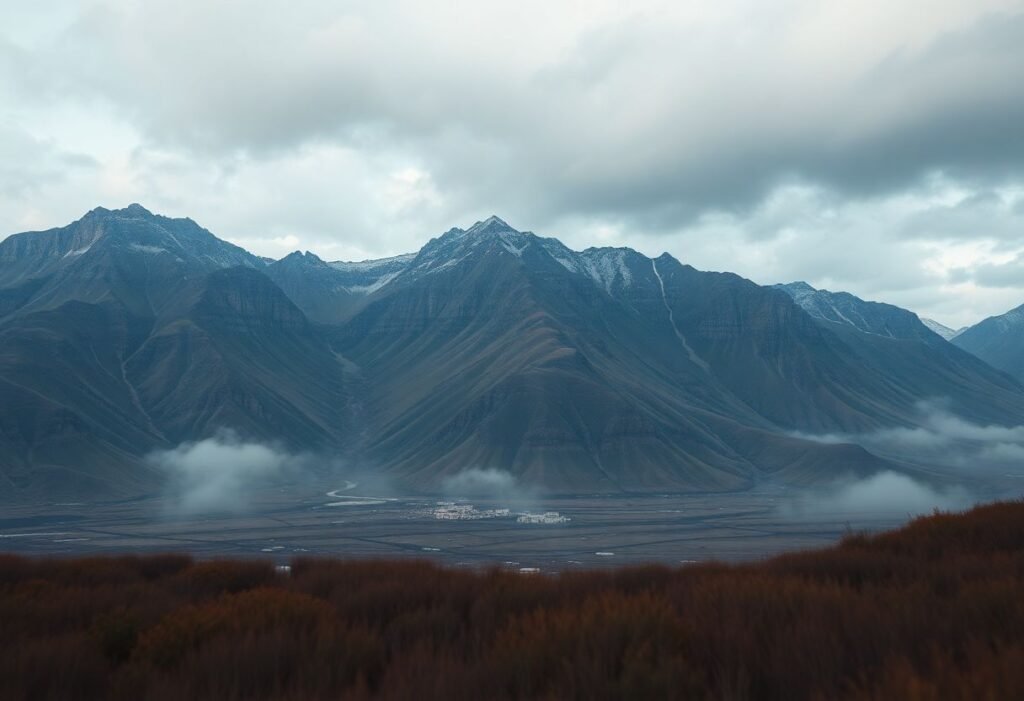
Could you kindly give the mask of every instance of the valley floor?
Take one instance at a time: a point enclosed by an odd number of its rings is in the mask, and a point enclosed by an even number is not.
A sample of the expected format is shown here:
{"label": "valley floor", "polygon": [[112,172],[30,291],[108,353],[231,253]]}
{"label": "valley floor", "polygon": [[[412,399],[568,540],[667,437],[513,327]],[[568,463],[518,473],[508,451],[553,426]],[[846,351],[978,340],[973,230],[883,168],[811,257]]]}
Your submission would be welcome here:
{"label": "valley floor", "polygon": [[[613,698],[784,699],[1024,699],[1024,501],[989,504],[961,514],[937,514],[917,519],[904,528],[874,536],[851,535],[832,547],[745,564],[704,564],[593,569],[548,575],[490,569],[468,572],[423,561],[294,558],[286,570],[265,559],[198,560],[174,554],[71,559],[0,556],[0,697],[7,699],[609,699]],[[751,533],[761,532],[750,512]],[[580,521],[591,518],[580,503]]]}
{"label": "valley floor", "polygon": [[[268,557],[282,563],[295,556],[427,558],[452,566],[528,568],[552,571],[656,562],[670,565],[714,560],[747,561],[783,552],[830,544],[850,531],[876,531],[904,524],[908,518],[931,510],[931,506],[901,506],[870,510],[819,503],[815,495],[776,487],[733,493],[628,497],[582,497],[530,500],[460,499],[451,501],[383,495],[342,479],[336,484],[270,489],[257,494],[241,512],[191,516],[166,497],[117,502],[26,504],[5,506],[0,517],[0,552],[60,556],[152,552],[186,552],[197,557]],[[520,514],[559,513],[556,523],[520,523]],[[508,509],[508,514],[493,515],[499,509]]]}

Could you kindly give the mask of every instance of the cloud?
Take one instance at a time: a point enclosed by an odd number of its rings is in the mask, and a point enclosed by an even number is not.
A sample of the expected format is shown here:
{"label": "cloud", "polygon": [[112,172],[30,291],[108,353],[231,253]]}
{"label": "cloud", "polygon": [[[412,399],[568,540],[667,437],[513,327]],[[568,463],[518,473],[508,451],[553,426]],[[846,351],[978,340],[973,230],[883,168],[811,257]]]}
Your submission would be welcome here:
{"label": "cloud", "polygon": [[1020,304],[1024,283],[1013,284],[1014,270],[989,270],[1024,248],[1024,91],[1016,78],[1024,71],[1024,11],[1019,0],[953,0],[944,3],[824,2],[616,3],[481,2],[472,4],[391,0],[360,4],[299,0],[283,10],[254,12],[247,2],[95,0],[19,8],[0,31],[0,124],[10,124],[62,152],[84,154],[99,164],[92,172],[68,173],[63,184],[12,168],[9,189],[23,194],[0,202],[0,222],[45,221],[60,226],[99,204],[117,208],[135,200],[164,213],[193,217],[218,234],[271,256],[286,252],[275,241],[288,239],[329,259],[374,257],[416,250],[431,235],[497,213],[523,228],[568,239],[572,245],[630,245],[654,256],[665,250],[703,269],[731,269],[764,284],[797,279],[903,305],[956,327]]}
{"label": "cloud", "polygon": [[0,196],[12,199],[29,199],[44,190],[48,185],[61,182],[78,172],[88,175],[94,174],[97,162],[88,155],[64,151],[54,144],[35,137],[19,127],[7,125],[0,122],[0,151],[6,155],[0,164]]}
{"label": "cloud", "polygon": [[967,492],[960,488],[937,489],[895,472],[885,471],[857,480],[844,480],[822,489],[802,494],[782,507],[788,516],[822,516],[839,518],[888,517],[911,517],[936,510],[958,510],[966,508],[974,502]]}
{"label": "cloud", "polygon": [[171,512],[185,514],[246,511],[250,506],[251,498],[260,489],[286,478],[293,478],[304,470],[305,459],[270,445],[244,441],[234,432],[223,430],[213,437],[197,442],[186,442],[173,449],[154,452],[146,460],[166,475]]}
{"label": "cloud", "polygon": [[[331,2],[301,2],[288,14],[252,12],[245,3],[157,2],[91,5],[53,45],[37,46],[36,64],[48,67],[52,90],[113,103],[155,143],[206,154],[239,152],[262,156],[328,139],[356,148],[400,144],[430,160],[443,189],[536,202],[534,209],[622,214],[633,211],[675,219],[687,213],[752,204],[792,174],[856,194],[889,191],[938,168],[973,176],[1020,170],[1024,95],[1014,79],[1024,68],[1024,16],[1003,3],[953,4],[934,16],[884,16],[888,22],[915,22],[884,33],[876,31],[880,6],[865,3],[843,28],[832,24],[836,7],[816,11],[785,2],[770,10],[745,2],[728,3],[720,12],[649,2],[629,12],[601,2],[584,19],[578,11],[525,6],[518,13],[494,2],[462,17],[446,5],[391,1],[341,9]],[[830,46],[812,34],[824,27],[837,39]],[[537,30],[537,16],[552,24],[550,32]],[[501,34],[515,41],[484,40]]]}
{"label": "cloud", "polygon": [[970,469],[976,473],[983,470],[1019,470],[1024,464],[1024,425],[1011,426],[981,425],[967,421],[950,413],[941,402],[920,402],[918,426],[889,428],[861,434],[797,434],[803,438],[824,443],[856,443],[871,451],[903,457],[916,462]]}
{"label": "cloud", "polygon": [[1004,263],[996,264],[989,263],[978,267],[974,272],[972,277],[981,286],[996,288],[1019,288],[1024,285],[1024,254],[1018,254],[1012,259]]}
{"label": "cloud", "polygon": [[469,468],[444,479],[441,486],[444,493],[454,497],[482,497],[512,503],[520,503],[532,500],[536,496],[531,490],[520,484],[516,477],[508,471],[492,468]]}
{"label": "cloud", "polygon": [[[716,11],[649,1],[628,10],[598,2],[586,12],[531,2],[515,11],[502,3],[486,3],[478,10],[392,0],[359,7],[304,1],[287,13],[253,13],[245,3],[156,2],[89,5],[54,43],[37,45],[32,63],[49,71],[26,91],[35,98],[48,83],[54,92],[112,103],[154,142],[202,153],[270,154],[324,140],[371,149],[399,144],[430,161],[443,189],[538,203],[532,208],[669,217],[756,202],[792,174],[858,194],[885,191],[937,169],[990,176],[992,168],[1018,170],[1024,156],[1021,135],[1024,95],[1013,78],[1024,69],[1024,13],[1013,12],[1014,3],[954,3],[923,15],[866,2],[837,25],[838,4],[817,10],[790,2],[771,7],[735,1]],[[815,34],[824,28],[835,39],[825,43]]]}

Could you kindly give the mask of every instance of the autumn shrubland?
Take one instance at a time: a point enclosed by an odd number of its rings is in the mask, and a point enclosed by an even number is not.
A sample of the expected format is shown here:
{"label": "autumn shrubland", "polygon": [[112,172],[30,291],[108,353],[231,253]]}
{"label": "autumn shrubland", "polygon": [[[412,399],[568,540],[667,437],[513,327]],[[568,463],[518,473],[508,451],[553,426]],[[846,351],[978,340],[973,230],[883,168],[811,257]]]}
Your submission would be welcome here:
{"label": "autumn shrubland", "polygon": [[788,699],[1024,699],[1024,501],[984,505],[962,514],[933,514],[887,534],[850,536],[833,547],[738,566],[712,563],[676,568],[653,566],[547,575],[455,570],[424,562],[295,559],[290,574],[278,573],[268,561],[196,561],[180,555],[57,559],[0,556],[0,698],[7,699],[592,699],[615,698]]}

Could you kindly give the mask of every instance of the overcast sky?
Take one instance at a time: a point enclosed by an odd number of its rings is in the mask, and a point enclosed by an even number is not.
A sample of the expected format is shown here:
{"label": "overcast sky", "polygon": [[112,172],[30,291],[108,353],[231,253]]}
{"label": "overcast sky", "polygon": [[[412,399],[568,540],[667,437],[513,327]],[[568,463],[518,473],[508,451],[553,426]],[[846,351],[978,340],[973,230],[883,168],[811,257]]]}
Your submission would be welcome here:
{"label": "overcast sky", "polygon": [[215,233],[260,254],[278,257],[299,248],[329,259],[361,259],[411,251],[444,230],[497,214],[517,228],[559,238],[572,247],[625,244],[652,256],[665,251],[701,269],[734,271],[760,283],[798,280],[901,305],[955,327],[1024,304],[1024,0],[666,2],[306,1],[155,0],[114,2],[5,2],[0,19],[0,235],[67,224],[95,206],[120,207],[135,202],[170,216],[190,216]]}

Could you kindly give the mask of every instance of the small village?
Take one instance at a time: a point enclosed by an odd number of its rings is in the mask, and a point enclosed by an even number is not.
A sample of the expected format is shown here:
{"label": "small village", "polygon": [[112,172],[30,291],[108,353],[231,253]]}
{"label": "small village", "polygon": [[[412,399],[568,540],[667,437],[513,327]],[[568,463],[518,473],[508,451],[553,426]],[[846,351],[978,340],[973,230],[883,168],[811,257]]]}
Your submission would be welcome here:
{"label": "small village", "polygon": [[549,511],[542,513],[533,513],[528,511],[513,513],[509,508],[479,509],[474,504],[450,501],[438,501],[436,505],[428,510],[427,515],[437,520],[464,521],[515,517],[517,523],[532,525],[555,525],[570,522],[570,518],[562,515],[556,511]]}

